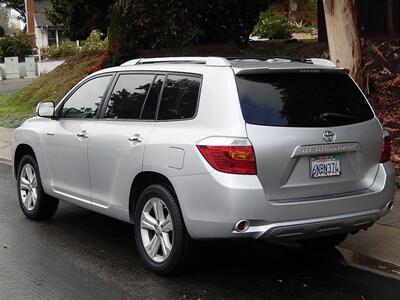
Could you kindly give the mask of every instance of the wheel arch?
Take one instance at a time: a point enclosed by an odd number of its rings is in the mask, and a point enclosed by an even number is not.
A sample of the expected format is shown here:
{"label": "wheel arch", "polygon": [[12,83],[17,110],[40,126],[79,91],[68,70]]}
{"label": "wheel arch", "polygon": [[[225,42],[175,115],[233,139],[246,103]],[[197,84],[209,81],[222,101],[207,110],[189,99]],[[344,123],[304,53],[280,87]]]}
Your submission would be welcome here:
{"label": "wheel arch", "polygon": [[22,143],[17,146],[14,153],[14,160],[13,164],[14,174],[15,179],[17,176],[19,164],[22,158],[26,155],[32,155],[37,162],[37,157],[33,148],[29,145],[25,143]]}
{"label": "wheel arch", "polygon": [[178,199],[178,203],[180,210],[180,204],[174,187],[170,180],[163,174],[151,171],[145,171],[138,174],[133,181],[131,186],[129,200],[129,213],[131,222],[135,221],[134,220],[134,212],[136,205],[141,193],[149,186],[155,184],[159,184],[169,189],[169,191]]}

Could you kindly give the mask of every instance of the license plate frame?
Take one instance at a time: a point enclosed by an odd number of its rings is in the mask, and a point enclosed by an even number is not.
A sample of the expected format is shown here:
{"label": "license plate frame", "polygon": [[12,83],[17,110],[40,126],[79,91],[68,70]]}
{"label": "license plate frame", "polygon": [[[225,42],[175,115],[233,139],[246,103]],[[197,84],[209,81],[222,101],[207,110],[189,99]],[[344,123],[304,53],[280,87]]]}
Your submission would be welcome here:
{"label": "license plate frame", "polygon": [[[309,174],[311,179],[337,177],[342,175],[341,157],[340,154],[328,154],[330,155],[325,155],[309,156]],[[318,165],[320,166],[318,169]],[[315,165],[315,170],[314,168]]]}

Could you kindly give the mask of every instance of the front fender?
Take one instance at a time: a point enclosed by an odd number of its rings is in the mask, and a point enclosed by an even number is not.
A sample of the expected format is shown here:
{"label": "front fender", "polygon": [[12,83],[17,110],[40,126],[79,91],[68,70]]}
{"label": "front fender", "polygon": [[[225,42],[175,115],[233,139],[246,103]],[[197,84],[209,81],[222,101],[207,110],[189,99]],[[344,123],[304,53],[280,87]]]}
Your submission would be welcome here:
{"label": "front fender", "polygon": [[29,146],[32,149],[39,167],[39,170],[43,186],[51,186],[50,177],[47,160],[45,156],[44,145],[44,140],[45,130],[50,126],[49,122],[52,120],[41,118],[33,118],[28,120],[20,127],[16,129],[12,144],[12,154],[14,174],[16,176],[18,166],[16,164],[16,155],[20,148],[19,147],[23,145]]}

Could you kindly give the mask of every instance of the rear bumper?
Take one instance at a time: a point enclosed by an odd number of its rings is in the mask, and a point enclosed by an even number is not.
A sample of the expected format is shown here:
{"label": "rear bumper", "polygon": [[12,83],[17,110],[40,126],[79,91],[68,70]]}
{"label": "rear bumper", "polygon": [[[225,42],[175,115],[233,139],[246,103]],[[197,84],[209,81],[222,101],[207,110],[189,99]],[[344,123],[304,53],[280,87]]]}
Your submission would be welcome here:
{"label": "rear bumper", "polygon": [[[374,182],[369,189],[357,192],[338,195],[332,195],[314,199],[295,202],[275,202],[267,200],[257,176],[231,175],[218,172],[207,174],[171,178],[179,200],[187,229],[192,239],[237,238],[261,238],[277,240],[292,240],[324,235],[329,235],[344,232],[352,232],[369,227],[380,218],[389,212],[388,204],[393,201],[395,189],[395,172],[391,163],[386,163],[380,165]],[[251,223],[247,232],[240,233],[234,230],[234,225],[240,220],[247,220]]]}
{"label": "rear bumper", "polygon": [[245,234],[239,233],[237,234],[254,238],[260,238],[276,240],[295,240],[336,234],[340,233],[355,232],[364,229],[366,229],[374,224],[374,222],[386,214],[389,210],[388,206],[382,208],[384,209],[355,214],[351,214],[344,216],[335,216],[326,218],[312,219],[289,222],[277,223],[260,226],[251,226]]}

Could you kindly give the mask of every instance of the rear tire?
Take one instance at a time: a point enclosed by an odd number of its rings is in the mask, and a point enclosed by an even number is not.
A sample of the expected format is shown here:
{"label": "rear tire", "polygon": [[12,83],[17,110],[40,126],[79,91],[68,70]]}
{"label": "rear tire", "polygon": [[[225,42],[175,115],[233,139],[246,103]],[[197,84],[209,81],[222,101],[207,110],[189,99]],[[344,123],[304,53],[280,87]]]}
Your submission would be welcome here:
{"label": "rear tire", "polygon": [[339,234],[328,236],[304,240],[299,241],[299,242],[303,247],[316,248],[331,248],[336,246],[340,244],[347,238],[348,234],[349,233],[341,233],[343,234]]}
{"label": "rear tire", "polygon": [[54,215],[58,208],[59,200],[45,194],[43,189],[40,175],[38,165],[34,157],[30,155],[25,155],[20,161],[17,174],[17,182],[19,203],[22,210],[26,217],[33,220],[49,219]]}
{"label": "rear tire", "polygon": [[139,198],[135,211],[134,217],[135,221],[134,226],[135,238],[138,250],[146,265],[150,270],[158,274],[165,275],[177,274],[183,270],[188,252],[190,241],[176,197],[168,187],[156,184],[148,187],[143,191]]}

